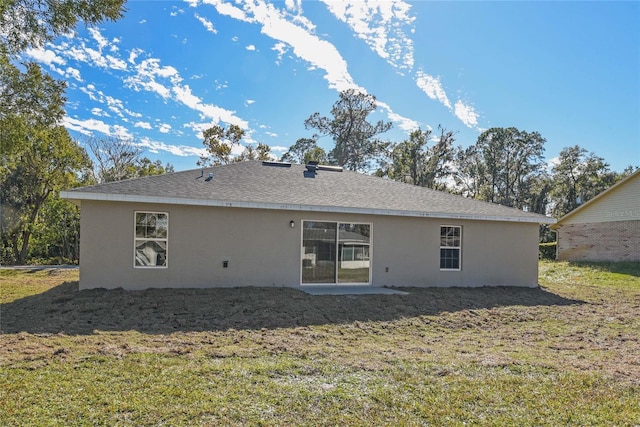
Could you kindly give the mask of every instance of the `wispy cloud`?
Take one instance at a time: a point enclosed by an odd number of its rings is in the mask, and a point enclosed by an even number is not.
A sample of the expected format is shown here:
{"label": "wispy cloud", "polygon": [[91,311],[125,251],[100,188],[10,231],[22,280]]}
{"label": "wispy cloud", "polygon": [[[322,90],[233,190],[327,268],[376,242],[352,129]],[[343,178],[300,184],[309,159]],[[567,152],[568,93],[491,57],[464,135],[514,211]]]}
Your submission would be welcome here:
{"label": "wispy cloud", "polygon": [[452,106],[441,83],[439,78],[431,76],[421,71],[416,73],[416,83],[419,88],[432,99],[437,100],[449,109],[452,110]]}
{"label": "wispy cloud", "polygon": [[39,62],[50,66],[53,64],[62,65],[66,65],[66,60],[58,55],[52,50],[42,48],[38,49],[34,48],[30,48],[26,50],[25,55]]}
{"label": "wispy cloud", "polygon": [[[401,73],[412,70],[414,66],[414,42],[411,36],[414,32],[413,24],[416,18],[411,15],[411,6],[408,2],[401,0],[345,0],[341,1],[321,0],[335,17],[348,25],[357,37],[365,41],[370,48],[380,57],[384,59]],[[439,78],[418,70],[413,76],[416,84],[428,97],[441,103],[468,127],[477,128],[479,116],[471,106],[459,100],[454,106],[447,95]]]}
{"label": "wispy cloud", "polygon": [[[308,20],[298,15],[293,16],[286,11],[277,9],[274,4],[267,3],[261,0],[245,3],[242,9],[229,3],[218,0],[203,0],[204,4],[213,5],[218,13],[227,16],[246,22],[259,25],[262,33],[278,42],[274,47],[278,52],[285,53],[289,47],[295,55],[310,64],[310,68],[323,70],[325,79],[328,83],[329,88],[339,91],[355,89],[367,94],[366,89],[357,85],[348,70],[347,62],[332,43],[322,39],[313,32],[315,26]],[[412,125],[416,122],[393,113],[387,104],[377,103],[380,107],[388,111],[393,120],[400,123],[401,129]],[[299,12],[301,4],[289,3],[287,7],[292,8]],[[196,6],[198,2],[191,0],[187,2],[192,6]]]}
{"label": "wispy cloud", "polygon": [[152,127],[150,123],[141,121],[137,121],[139,122],[134,123],[134,127],[136,127],[149,130],[153,128]]}
{"label": "wispy cloud", "polygon": [[201,16],[196,13],[194,15],[197,20],[201,22],[207,31],[213,33],[213,34],[217,34],[218,32],[215,28],[212,22]]}
{"label": "wispy cloud", "polygon": [[153,153],[157,153],[161,151],[170,153],[171,154],[182,157],[193,156],[204,156],[208,152],[203,148],[199,148],[183,145],[173,145],[153,140],[147,137],[143,137],[135,144],[142,148],[144,148]]}
{"label": "wispy cloud", "polygon": [[479,115],[471,105],[466,104],[462,101],[458,100],[455,105],[455,115],[467,126],[471,128],[477,128],[478,124],[478,119]]}
{"label": "wispy cloud", "polygon": [[321,0],[335,17],[349,25],[357,37],[365,41],[370,48],[394,67],[401,70],[412,70],[414,63],[414,53],[413,40],[406,34],[414,31],[412,24],[415,18],[410,15],[411,4],[401,0],[345,0],[339,1]]}
{"label": "wispy cloud", "polygon": [[109,136],[121,138],[127,140],[131,140],[133,136],[126,128],[120,125],[110,125],[100,120],[91,118],[83,120],[66,116],[63,119],[63,125],[67,128],[85,135],[92,135],[96,132]]}

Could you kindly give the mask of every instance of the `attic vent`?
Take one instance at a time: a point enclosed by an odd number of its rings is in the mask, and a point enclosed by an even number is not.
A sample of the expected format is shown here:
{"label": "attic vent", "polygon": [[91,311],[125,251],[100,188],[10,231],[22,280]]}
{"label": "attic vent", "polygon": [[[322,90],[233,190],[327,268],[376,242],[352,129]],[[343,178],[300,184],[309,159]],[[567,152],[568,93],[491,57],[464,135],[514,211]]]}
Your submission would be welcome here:
{"label": "attic vent", "polygon": [[262,164],[263,166],[282,167],[289,168],[291,167],[291,163],[286,162],[270,161],[263,161]]}
{"label": "attic vent", "polygon": [[309,161],[305,166],[306,170],[304,172],[304,177],[309,178],[315,178],[317,172],[318,166],[318,162],[316,161]]}
{"label": "attic vent", "polygon": [[344,167],[338,166],[322,165],[318,165],[317,168],[319,170],[325,171],[342,172]]}

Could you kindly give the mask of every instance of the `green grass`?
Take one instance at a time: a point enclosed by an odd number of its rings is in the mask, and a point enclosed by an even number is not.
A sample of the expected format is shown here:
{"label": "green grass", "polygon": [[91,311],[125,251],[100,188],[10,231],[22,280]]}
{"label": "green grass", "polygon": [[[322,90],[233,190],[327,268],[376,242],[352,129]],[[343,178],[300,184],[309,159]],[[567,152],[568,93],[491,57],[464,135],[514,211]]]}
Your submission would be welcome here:
{"label": "green grass", "polygon": [[[409,289],[409,296],[314,297],[283,289],[137,292],[74,291],[77,272],[1,273],[0,350],[0,425],[363,425],[441,425],[640,426],[640,264],[576,264],[543,262],[539,265],[541,290],[503,289]],[[144,319],[162,324],[152,327]]]}

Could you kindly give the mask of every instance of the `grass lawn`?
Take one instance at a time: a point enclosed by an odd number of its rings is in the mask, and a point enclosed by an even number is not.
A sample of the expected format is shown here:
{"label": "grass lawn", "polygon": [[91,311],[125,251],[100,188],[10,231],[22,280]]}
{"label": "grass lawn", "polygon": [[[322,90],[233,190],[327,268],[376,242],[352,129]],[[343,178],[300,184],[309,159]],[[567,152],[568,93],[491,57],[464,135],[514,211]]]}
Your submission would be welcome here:
{"label": "grass lawn", "polygon": [[540,289],[496,288],[466,289],[405,289],[410,295],[312,296],[290,289],[151,290],[138,292],[92,290],[77,292],[77,270],[0,271],[0,426],[52,425],[325,425],[400,426],[433,425],[640,426],[640,263],[603,264],[540,263]]}

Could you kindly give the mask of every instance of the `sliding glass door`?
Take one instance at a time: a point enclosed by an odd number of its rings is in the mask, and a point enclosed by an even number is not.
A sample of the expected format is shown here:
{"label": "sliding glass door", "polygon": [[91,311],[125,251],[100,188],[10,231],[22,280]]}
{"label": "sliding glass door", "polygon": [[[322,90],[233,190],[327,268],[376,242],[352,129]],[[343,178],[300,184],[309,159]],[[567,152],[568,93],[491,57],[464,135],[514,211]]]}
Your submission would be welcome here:
{"label": "sliding glass door", "polygon": [[336,269],[336,236],[337,224],[329,222],[321,222],[303,221],[303,232],[302,275],[302,283],[335,283]]}
{"label": "sliding glass door", "polygon": [[371,225],[360,223],[347,223],[303,221],[302,230],[302,284],[327,283],[370,283],[370,245]]}

